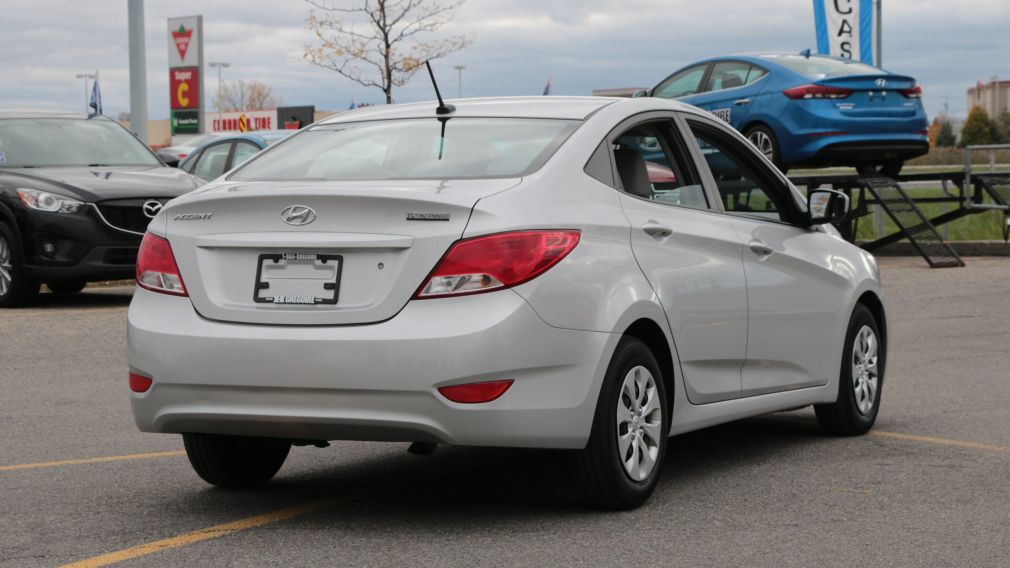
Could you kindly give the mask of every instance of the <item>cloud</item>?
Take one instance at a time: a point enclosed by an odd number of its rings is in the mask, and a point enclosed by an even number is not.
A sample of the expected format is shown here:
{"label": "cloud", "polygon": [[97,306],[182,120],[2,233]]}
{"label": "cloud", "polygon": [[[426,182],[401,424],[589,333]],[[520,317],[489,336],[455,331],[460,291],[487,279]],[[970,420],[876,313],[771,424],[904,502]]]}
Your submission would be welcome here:
{"label": "cloud", "polygon": [[[815,44],[810,0],[766,0],[759,2],[725,0],[469,0],[440,34],[473,33],[475,44],[435,65],[443,90],[455,96],[458,85],[453,65],[464,64],[463,85],[465,96],[539,94],[552,73],[554,94],[589,94],[595,87],[650,86],[679,67],[701,58],[730,53],[765,51],[799,51]],[[224,79],[258,79],[272,86],[287,104],[315,104],[317,108],[340,109],[355,101],[381,102],[381,94],[301,61],[301,50],[313,40],[303,26],[309,5],[291,0],[178,0],[145,3],[149,112],[152,118],[168,117],[167,17],[203,13],[206,59],[231,62]],[[80,109],[84,103],[83,83],[74,75],[99,69],[107,114],[129,109],[126,2],[82,2],[74,0],[5,0],[0,45],[8,81],[0,92],[0,107],[42,107]],[[953,9],[950,0],[891,0],[884,5],[885,62],[892,70],[917,77],[925,87],[927,109],[934,115],[947,102],[954,112],[966,113],[964,90],[977,81],[1008,70],[999,66],[997,55],[1009,52],[1010,38],[1004,23],[1010,20],[1010,3],[981,0],[960,0]],[[429,100],[433,94],[425,76],[420,75],[395,93],[396,101]],[[210,72],[204,81],[207,104],[216,86],[216,73]]]}

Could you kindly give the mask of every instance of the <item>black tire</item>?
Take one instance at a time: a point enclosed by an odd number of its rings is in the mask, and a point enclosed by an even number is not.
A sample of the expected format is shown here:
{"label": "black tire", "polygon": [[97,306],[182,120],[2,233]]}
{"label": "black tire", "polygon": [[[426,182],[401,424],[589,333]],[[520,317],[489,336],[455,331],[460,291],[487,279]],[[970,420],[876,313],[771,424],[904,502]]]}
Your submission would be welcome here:
{"label": "black tire", "polygon": [[890,160],[880,163],[860,164],[856,166],[857,172],[861,175],[872,175],[876,174],[892,178],[897,178],[902,170],[904,165],[904,160]]}
{"label": "black tire", "polygon": [[[846,336],[836,402],[829,404],[815,405],[816,417],[823,431],[829,434],[843,436],[853,436],[865,434],[874,425],[879,409],[884,382],[886,365],[886,343],[882,340],[878,325],[872,313],[863,305],[859,303],[854,310]],[[861,412],[857,400],[857,381],[853,381],[853,363],[856,338],[864,326],[869,328],[878,342],[876,362],[877,374],[875,391],[872,404],[866,412]]]}
{"label": "black tire", "polygon": [[289,452],[291,444],[286,440],[240,436],[231,436],[207,434],[183,434],[184,445],[192,467],[201,478],[210,484],[226,488],[246,488],[261,485],[268,481],[279,471]]}
{"label": "black tire", "polygon": [[780,147],[774,132],[768,127],[760,124],[748,128],[744,134],[747,139],[762,153],[769,157],[773,164],[784,173],[788,171],[788,168],[783,166],[781,156]]}
{"label": "black tire", "polygon": [[60,281],[47,282],[46,285],[50,291],[56,294],[72,294],[80,292],[86,287],[86,281],[82,280],[62,280]]}
{"label": "black tire", "polygon": [[[670,413],[667,402],[666,389],[658,363],[651,351],[643,342],[633,337],[624,337],[620,342],[609,365],[601,390],[588,443],[585,449],[572,453],[572,465],[578,486],[587,502],[594,507],[611,510],[624,510],[636,508],[644,503],[655,489],[666,452]],[[651,470],[643,480],[636,480],[627,472],[621,458],[618,443],[617,410],[625,377],[639,365],[649,371],[654,379],[656,390],[653,394],[659,406],[660,423],[659,427],[658,452]]]}
{"label": "black tire", "polygon": [[37,296],[39,289],[39,282],[24,275],[22,250],[20,242],[14,232],[7,224],[0,222],[0,264],[0,268],[3,272],[0,277],[4,279],[4,283],[0,285],[0,309],[26,306]]}

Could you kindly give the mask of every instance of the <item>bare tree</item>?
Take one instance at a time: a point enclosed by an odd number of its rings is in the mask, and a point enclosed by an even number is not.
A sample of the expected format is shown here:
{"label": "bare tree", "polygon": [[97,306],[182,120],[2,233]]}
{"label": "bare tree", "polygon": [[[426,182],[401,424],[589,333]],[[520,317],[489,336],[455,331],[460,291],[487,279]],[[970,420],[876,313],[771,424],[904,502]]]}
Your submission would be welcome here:
{"label": "bare tree", "polygon": [[215,108],[225,111],[261,110],[276,108],[281,103],[281,99],[273,93],[272,88],[257,80],[246,81],[242,80],[224,82],[219,92],[214,95]]}
{"label": "bare tree", "polygon": [[324,0],[305,0],[312,5],[305,26],[317,37],[317,45],[305,46],[303,56],[310,63],[331,70],[366,87],[377,87],[384,92],[387,104],[392,103],[392,89],[405,84],[425,61],[440,58],[464,48],[472,42],[472,36],[465,34],[443,39],[421,41],[415,36],[436,31],[452,20],[455,10],[464,4],[465,0],[346,0],[343,5],[336,5]]}

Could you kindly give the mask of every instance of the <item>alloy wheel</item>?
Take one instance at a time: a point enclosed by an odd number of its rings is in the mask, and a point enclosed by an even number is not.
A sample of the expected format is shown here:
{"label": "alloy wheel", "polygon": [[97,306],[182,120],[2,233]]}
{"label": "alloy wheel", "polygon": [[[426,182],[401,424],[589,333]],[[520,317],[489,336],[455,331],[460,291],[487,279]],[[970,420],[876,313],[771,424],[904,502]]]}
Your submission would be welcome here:
{"label": "alloy wheel", "polygon": [[13,275],[12,258],[13,254],[9,242],[2,236],[0,236],[0,296],[7,296],[13,285]]}
{"label": "alloy wheel", "polygon": [[852,351],[852,382],[857,410],[863,415],[867,415],[872,411],[877,395],[879,383],[878,356],[878,340],[873,330],[868,325],[863,325],[860,329],[855,338]]}
{"label": "alloy wheel", "polygon": [[770,137],[764,131],[756,130],[749,135],[748,138],[757,149],[770,160],[774,160],[774,145]]}
{"label": "alloy wheel", "polygon": [[631,479],[637,481],[644,481],[657,465],[662,433],[662,410],[660,398],[655,379],[649,370],[643,366],[635,366],[626,374],[621,388],[617,411],[617,443],[620,458],[626,472]]}

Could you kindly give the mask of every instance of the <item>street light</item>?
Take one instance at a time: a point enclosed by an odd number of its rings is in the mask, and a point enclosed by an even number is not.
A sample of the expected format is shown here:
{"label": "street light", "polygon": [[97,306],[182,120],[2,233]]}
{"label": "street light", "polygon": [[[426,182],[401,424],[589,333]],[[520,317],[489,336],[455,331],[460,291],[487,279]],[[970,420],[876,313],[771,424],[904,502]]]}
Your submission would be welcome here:
{"label": "street light", "polygon": [[76,79],[84,79],[85,110],[88,111],[90,102],[89,98],[88,87],[88,79],[94,80],[96,78],[96,74],[76,74]]}
{"label": "street light", "polygon": [[462,91],[462,73],[466,66],[464,65],[455,65],[454,67],[458,72],[458,98],[461,99],[463,98]]}
{"label": "street light", "polygon": [[222,90],[222,86],[221,69],[230,67],[230,63],[224,62],[209,62],[209,66],[212,68],[217,68],[218,72],[218,91],[217,102],[218,118],[219,122],[218,127],[222,127],[222,113],[221,106],[223,101]]}

